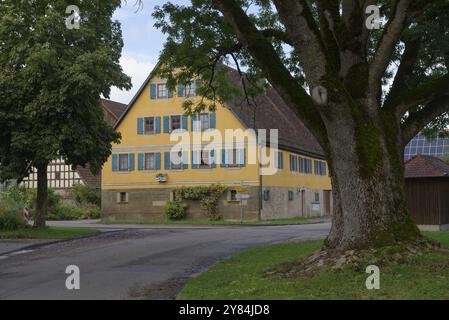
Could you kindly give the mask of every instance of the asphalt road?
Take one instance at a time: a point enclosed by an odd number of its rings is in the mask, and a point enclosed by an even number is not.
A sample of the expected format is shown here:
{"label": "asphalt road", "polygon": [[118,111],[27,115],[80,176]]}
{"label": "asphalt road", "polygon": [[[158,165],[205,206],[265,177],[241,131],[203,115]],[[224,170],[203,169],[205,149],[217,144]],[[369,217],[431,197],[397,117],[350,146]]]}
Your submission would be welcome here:
{"label": "asphalt road", "polygon": [[[329,222],[323,224],[284,226],[224,226],[197,228],[175,228],[135,229],[107,232],[95,237],[81,239],[49,245],[35,249],[31,252],[19,253],[0,258],[0,299],[170,299],[174,299],[189,278],[200,273],[214,265],[218,261],[246,249],[257,246],[282,242],[321,239],[327,235],[330,228]],[[77,265],[80,270],[80,290],[68,291],[65,286],[67,276],[65,272],[67,265]]]}

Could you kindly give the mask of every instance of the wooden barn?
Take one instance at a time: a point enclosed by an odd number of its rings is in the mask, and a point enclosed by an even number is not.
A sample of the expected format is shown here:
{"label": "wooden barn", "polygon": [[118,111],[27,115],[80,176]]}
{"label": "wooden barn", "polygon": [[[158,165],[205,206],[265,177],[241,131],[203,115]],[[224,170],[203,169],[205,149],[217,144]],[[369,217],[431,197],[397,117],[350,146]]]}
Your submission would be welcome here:
{"label": "wooden barn", "polygon": [[418,155],[412,158],[405,163],[405,171],[406,193],[408,204],[408,208],[415,222],[423,230],[449,230],[449,164],[438,158],[430,156]]}

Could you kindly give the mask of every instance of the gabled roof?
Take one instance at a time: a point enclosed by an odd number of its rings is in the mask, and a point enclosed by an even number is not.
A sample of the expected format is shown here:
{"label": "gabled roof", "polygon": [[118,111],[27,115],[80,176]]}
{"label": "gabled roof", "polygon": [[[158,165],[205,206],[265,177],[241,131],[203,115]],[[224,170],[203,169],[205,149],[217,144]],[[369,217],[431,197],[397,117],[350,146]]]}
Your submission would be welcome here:
{"label": "gabled roof", "polygon": [[128,105],[117,102],[105,99],[101,99],[103,106],[106,109],[114,116],[117,121],[125,111]]}
{"label": "gabled roof", "polygon": [[95,175],[91,173],[89,165],[88,165],[84,168],[80,166],[76,167],[76,171],[79,175],[84,184],[94,188],[100,188],[101,186],[101,174]]}
{"label": "gabled roof", "polygon": [[[271,88],[264,94],[260,95],[253,100],[257,103],[252,106],[248,104],[245,98],[241,97],[237,98],[233,101],[224,103],[233,113],[247,128],[258,129],[279,129],[279,148],[301,153],[320,158],[324,158],[324,153],[317,141],[297,116],[284,102],[275,89]],[[115,124],[116,129],[145,89],[153,77],[159,65],[158,63],[136,94],[128,106],[126,110]],[[242,85],[240,76],[237,70],[224,66],[229,70],[228,75],[229,80],[237,87],[241,87]]]}
{"label": "gabled roof", "polygon": [[449,177],[449,164],[438,158],[430,156],[424,155],[417,155],[405,162],[405,178],[413,178],[436,177]]}

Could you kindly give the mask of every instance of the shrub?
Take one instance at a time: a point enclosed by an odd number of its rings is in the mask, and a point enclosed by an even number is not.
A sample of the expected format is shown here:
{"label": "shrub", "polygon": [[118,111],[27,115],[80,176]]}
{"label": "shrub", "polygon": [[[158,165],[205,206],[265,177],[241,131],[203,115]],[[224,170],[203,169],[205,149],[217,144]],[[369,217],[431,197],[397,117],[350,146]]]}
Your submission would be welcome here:
{"label": "shrub", "polygon": [[100,208],[101,204],[101,192],[97,189],[86,185],[80,184],[76,184],[72,186],[69,192],[70,197],[79,205],[94,205]]}
{"label": "shrub", "polygon": [[83,219],[100,219],[101,217],[101,210],[97,205],[91,204],[89,204],[82,207],[83,211],[83,212],[80,218]]}
{"label": "shrub", "polygon": [[69,220],[74,220],[81,219],[81,217],[83,213],[83,209],[80,207],[74,204],[66,203],[62,203],[54,210],[48,211],[47,219],[50,220],[56,221]]}
{"label": "shrub", "polygon": [[185,218],[187,214],[187,206],[177,201],[171,201],[167,202],[164,209],[167,216],[170,220],[180,220]]}
{"label": "shrub", "polygon": [[[62,201],[62,199],[61,195],[57,194],[54,190],[49,188],[48,191],[47,200],[47,204],[48,212],[51,213],[57,210],[57,208],[61,205]],[[27,201],[26,201],[28,206],[33,212],[36,207],[37,195],[37,190],[35,189],[31,189],[27,191]]]}
{"label": "shrub", "polygon": [[26,205],[26,192],[25,188],[18,186],[12,186],[0,194],[0,230],[15,230],[26,227],[28,225],[22,216],[23,209]]}
{"label": "shrub", "polygon": [[21,210],[18,210],[18,208],[13,206],[5,207],[3,203],[0,209],[0,230],[9,230],[7,231],[17,230],[23,228],[25,228],[27,225],[26,221],[23,218],[21,214]]}

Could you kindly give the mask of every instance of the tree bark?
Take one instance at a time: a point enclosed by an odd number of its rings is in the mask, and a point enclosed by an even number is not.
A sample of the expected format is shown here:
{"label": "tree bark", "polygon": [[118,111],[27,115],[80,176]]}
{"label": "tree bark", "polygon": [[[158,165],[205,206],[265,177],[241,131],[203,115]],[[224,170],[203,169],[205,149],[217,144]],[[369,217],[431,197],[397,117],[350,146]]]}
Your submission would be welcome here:
{"label": "tree bark", "polygon": [[[371,129],[365,127],[370,125],[369,117],[364,117],[364,130],[359,132],[357,121],[353,119],[341,120],[328,125],[329,137],[329,144],[327,152],[332,182],[334,202],[332,228],[326,242],[326,248],[340,250],[352,250],[373,248],[405,242],[413,242],[420,238],[420,232],[408,213],[406,204],[404,182],[404,171],[402,142],[385,127],[379,127],[373,124]],[[384,118],[382,124],[394,125]]]}
{"label": "tree bark", "polygon": [[42,164],[37,166],[37,193],[36,208],[34,224],[34,228],[45,228],[46,226],[47,205],[48,191],[48,187],[47,168],[48,164]]}

